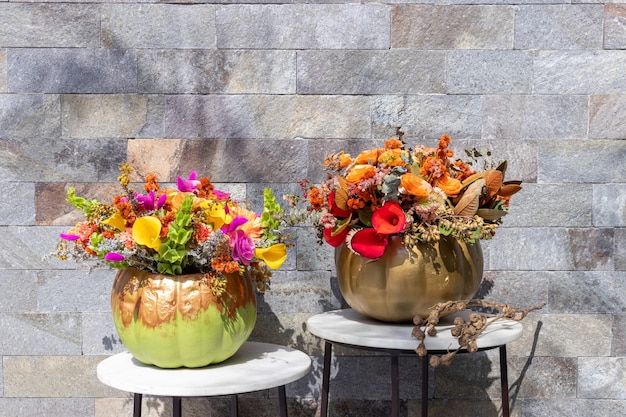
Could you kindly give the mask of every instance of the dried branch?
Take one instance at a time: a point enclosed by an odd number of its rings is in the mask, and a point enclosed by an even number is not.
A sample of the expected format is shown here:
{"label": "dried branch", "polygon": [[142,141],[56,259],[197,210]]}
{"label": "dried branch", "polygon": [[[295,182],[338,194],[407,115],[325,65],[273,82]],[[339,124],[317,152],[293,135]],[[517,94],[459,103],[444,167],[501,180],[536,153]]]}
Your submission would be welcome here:
{"label": "dried branch", "polygon": [[486,300],[469,300],[451,301],[439,303],[432,308],[428,317],[424,319],[420,315],[414,318],[415,326],[412,331],[412,336],[421,342],[415,350],[419,356],[424,356],[428,353],[424,343],[426,336],[435,336],[437,332],[437,325],[442,317],[455,313],[478,307],[499,310],[498,314],[486,316],[476,312],[470,312],[467,322],[463,317],[455,317],[451,331],[452,336],[457,338],[459,346],[456,350],[449,351],[442,356],[432,355],[429,362],[431,366],[436,367],[440,365],[449,365],[456,353],[464,349],[472,353],[478,351],[477,340],[484,331],[492,324],[498,320],[503,319],[513,320],[518,322],[522,320],[532,311],[539,310],[545,306],[545,301],[531,308],[515,308],[505,304],[501,304]]}

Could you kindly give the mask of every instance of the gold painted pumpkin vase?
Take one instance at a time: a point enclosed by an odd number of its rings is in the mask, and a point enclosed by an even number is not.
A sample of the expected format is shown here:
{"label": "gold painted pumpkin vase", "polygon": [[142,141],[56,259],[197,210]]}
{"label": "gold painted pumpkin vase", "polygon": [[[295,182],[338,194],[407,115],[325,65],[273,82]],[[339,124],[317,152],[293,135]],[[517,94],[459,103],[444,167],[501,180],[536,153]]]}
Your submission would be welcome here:
{"label": "gold painted pumpkin vase", "polygon": [[383,255],[376,259],[365,258],[353,252],[343,244],[336,248],[335,255],[336,269],[340,291],[350,307],[363,315],[386,322],[409,322],[417,315],[427,316],[431,307],[440,302],[472,298],[480,286],[483,270],[483,256],[479,242],[468,244],[449,237],[442,237],[438,242],[431,244],[421,243],[410,253],[402,243],[401,238],[395,235],[390,237],[388,245]]}
{"label": "gold painted pumpkin vase", "polygon": [[124,346],[138,361],[164,368],[201,367],[223,361],[234,355],[251,334],[257,318],[255,288],[248,275],[230,275],[218,285],[215,276],[201,273],[174,276],[152,273],[131,267],[117,272],[111,295],[111,305],[115,327]]}

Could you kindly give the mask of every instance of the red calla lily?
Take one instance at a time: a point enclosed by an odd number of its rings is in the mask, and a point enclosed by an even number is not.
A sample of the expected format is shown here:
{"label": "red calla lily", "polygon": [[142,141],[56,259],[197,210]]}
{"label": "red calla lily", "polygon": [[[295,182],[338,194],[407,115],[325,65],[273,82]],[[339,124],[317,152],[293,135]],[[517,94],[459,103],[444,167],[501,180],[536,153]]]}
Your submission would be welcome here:
{"label": "red calla lily", "polygon": [[388,244],[388,236],[386,235],[377,233],[375,229],[371,228],[363,229],[357,232],[351,237],[350,246],[353,251],[366,258],[375,259],[381,257],[384,253]]}
{"label": "red calla lily", "polygon": [[344,243],[347,234],[350,228],[345,228],[343,231],[336,235],[332,235],[333,228],[324,228],[323,235],[326,242],[333,247],[337,247]]}
{"label": "red calla lily", "polygon": [[383,206],[375,211],[372,216],[372,224],[377,233],[388,235],[398,233],[402,231],[406,223],[406,216],[400,205],[395,202],[386,202]]}

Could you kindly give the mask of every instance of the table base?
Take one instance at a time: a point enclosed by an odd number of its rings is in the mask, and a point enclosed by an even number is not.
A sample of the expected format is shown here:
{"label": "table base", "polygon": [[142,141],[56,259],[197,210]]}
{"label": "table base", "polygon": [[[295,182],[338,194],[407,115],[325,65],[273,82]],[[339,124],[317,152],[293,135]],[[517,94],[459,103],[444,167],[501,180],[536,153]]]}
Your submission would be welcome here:
{"label": "table base", "polygon": [[[288,417],[286,395],[286,390],[284,385],[278,387],[279,399],[280,417]],[[133,417],[141,417],[142,411],[142,402],[143,394],[139,393],[133,393]],[[182,397],[173,397],[173,411],[172,413],[173,417],[182,417]],[[230,417],[238,417],[238,395],[233,393],[230,397]]]}
{"label": "table base", "polygon": [[[380,352],[385,352],[391,354],[391,386],[392,390],[391,401],[391,417],[399,417],[400,407],[399,384],[399,355],[407,352],[402,350],[362,347],[342,343],[332,342],[326,340],[324,349],[323,374],[321,404],[321,411],[320,415],[323,417],[328,417],[328,403],[330,379],[330,368],[333,344],[344,346],[351,348],[363,350],[372,350]],[[482,349],[487,350],[499,348],[499,359],[501,383],[502,409],[503,417],[510,417],[508,375],[507,366],[506,345],[503,345]],[[429,355],[424,355],[422,359],[421,408],[421,417],[428,417],[428,387],[429,371],[430,367],[429,362]],[[443,352],[435,351],[430,354],[443,354],[448,352]]]}

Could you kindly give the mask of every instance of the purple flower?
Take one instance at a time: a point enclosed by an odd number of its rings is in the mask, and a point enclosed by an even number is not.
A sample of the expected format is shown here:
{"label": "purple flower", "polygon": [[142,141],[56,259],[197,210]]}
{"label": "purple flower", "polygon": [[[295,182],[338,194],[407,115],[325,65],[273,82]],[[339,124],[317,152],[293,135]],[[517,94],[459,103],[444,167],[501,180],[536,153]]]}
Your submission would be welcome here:
{"label": "purple flower", "polygon": [[188,180],[181,177],[177,177],[177,182],[178,190],[182,192],[191,192],[195,191],[197,187],[201,182],[195,179],[197,175],[195,171],[192,171],[190,174]]}
{"label": "purple flower", "polygon": [[140,204],[142,205],[145,210],[150,211],[161,208],[166,201],[167,195],[163,193],[155,203],[155,195],[154,191],[150,191],[149,195],[144,195],[136,193],[135,197]]}
{"label": "purple flower", "polygon": [[218,190],[214,189],[212,192],[212,193],[219,201],[228,200],[230,197],[230,193],[228,193]]}
{"label": "purple flower", "polygon": [[110,252],[105,255],[104,259],[108,261],[117,262],[123,261],[125,258],[124,256],[118,253],[114,252]]}
{"label": "purple flower", "polygon": [[80,236],[73,234],[60,233],[60,237],[64,240],[72,241],[80,239]]}

